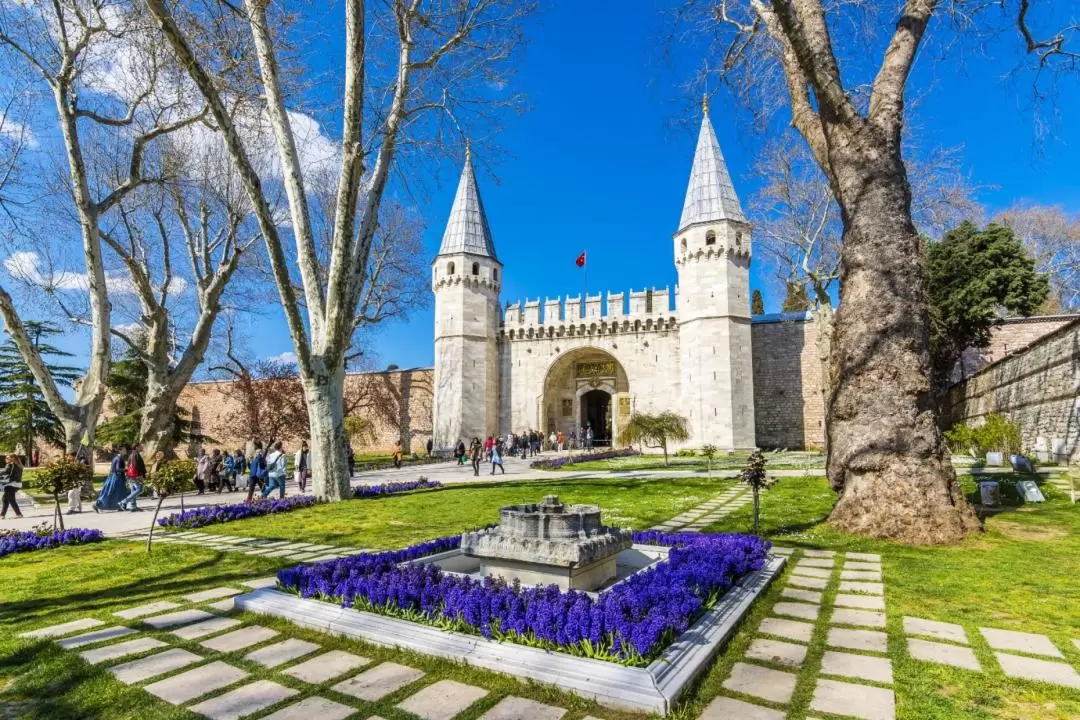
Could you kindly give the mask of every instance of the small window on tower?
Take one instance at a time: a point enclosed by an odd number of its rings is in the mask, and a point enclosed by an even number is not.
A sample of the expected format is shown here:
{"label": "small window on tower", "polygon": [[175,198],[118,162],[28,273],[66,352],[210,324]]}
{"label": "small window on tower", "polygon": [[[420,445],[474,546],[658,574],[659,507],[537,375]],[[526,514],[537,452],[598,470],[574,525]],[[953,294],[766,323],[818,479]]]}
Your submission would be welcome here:
{"label": "small window on tower", "polygon": [[742,237],[742,235],[741,230],[740,232],[736,232],[735,239],[736,243],[736,247],[741,247]]}
{"label": "small window on tower", "polygon": [[681,250],[684,254],[687,250],[687,242],[686,238],[683,238],[681,242]]}
{"label": "small window on tower", "polygon": [[479,263],[473,263],[472,268],[472,275],[477,276],[480,274],[480,267]]}
{"label": "small window on tower", "polygon": [[492,277],[493,281],[497,282],[498,280],[498,270],[497,268],[493,268],[492,273]]}
{"label": "small window on tower", "polygon": [[710,230],[706,232],[706,246],[716,245],[716,235],[714,231]]}
{"label": "small window on tower", "polygon": [[453,262],[449,262],[447,266],[447,274],[452,276],[455,272],[455,265]]}

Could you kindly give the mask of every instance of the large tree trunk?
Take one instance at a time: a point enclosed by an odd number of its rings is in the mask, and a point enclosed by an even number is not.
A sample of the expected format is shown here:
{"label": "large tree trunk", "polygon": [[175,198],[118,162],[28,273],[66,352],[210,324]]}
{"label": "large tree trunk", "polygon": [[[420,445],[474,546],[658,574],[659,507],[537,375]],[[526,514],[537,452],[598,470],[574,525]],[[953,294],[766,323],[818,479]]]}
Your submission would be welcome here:
{"label": "large tree trunk", "polygon": [[979,528],[978,520],[961,492],[938,424],[931,390],[928,320],[923,294],[921,248],[910,214],[910,190],[898,147],[882,153],[881,137],[865,138],[853,134],[846,137],[830,137],[830,154],[843,215],[844,231],[841,270],[842,301],[835,315],[830,384],[833,390],[827,413],[828,473],[832,487],[842,494],[829,519],[837,528],[862,535],[920,544],[952,542]]}
{"label": "large tree trunk", "polygon": [[[819,304],[814,314],[816,322],[816,348],[820,365],[821,385],[820,391],[823,410],[828,410],[831,394],[831,373],[830,369],[834,322],[834,310],[830,302],[820,302],[819,296]],[[822,435],[822,451],[828,453],[828,431]]]}
{"label": "large tree trunk", "polygon": [[143,447],[145,457],[152,458],[156,452],[161,451],[166,459],[174,458],[174,427],[176,404],[180,392],[150,380],[142,408],[139,437]]}
{"label": "large tree trunk", "polygon": [[309,441],[313,491],[318,498],[328,500],[350,499],[352,493],[346,453],[346,437],[344,428],[343,401],[345,375],[343,365],[335,369],[303,380],[309,420],[310,434]]}

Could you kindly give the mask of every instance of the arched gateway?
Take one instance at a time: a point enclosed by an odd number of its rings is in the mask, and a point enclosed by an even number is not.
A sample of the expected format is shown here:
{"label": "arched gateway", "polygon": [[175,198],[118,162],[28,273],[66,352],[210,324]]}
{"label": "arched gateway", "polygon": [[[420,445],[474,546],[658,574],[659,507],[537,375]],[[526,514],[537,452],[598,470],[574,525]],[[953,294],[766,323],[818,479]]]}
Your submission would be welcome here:
{"label": "arched gateway", "polygon": [[545,434],[552,431],[564,433],[568,438],[573,431],[580,436],[583,429],[592,427],[595,446],[614,445],[620,431],[629,418],[630,406],[629,384],[625,370],[616,358],[609,353],[596,348],[586,347],[565,352],[554,361],[545,377],[541,399],[540,418]]}

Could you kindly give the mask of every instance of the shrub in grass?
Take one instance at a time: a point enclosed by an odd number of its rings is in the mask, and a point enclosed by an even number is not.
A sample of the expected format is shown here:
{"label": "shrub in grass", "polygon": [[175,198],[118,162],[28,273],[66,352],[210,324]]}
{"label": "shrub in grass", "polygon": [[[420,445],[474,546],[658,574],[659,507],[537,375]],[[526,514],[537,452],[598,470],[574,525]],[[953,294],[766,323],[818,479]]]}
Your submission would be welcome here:
{"label": "shrub in grass", "polygon": [[766,460],[760,449],[756,449],[748,458],[746,468],[741,472],[740,480],[751,488],[753,495],[753,502],[754,534],[759,533],[760,529],[759,523],[760,513],[760,491],[770,485],[766,472]]}
{"label": "shrub in grass", "polygon": [[174,459],[160,464],[146,479],[146,484],[156,492],[158,497],[147,540],[147,551],[150,552],[154,528],[156,524],[161,505],[168,496],[183,492],[194,487],[194,479],[196,472],[196,465],[192,460]]}
{"label": "shrub in grass", "polygon": [[33,478],[34,486],[44,492],[53,496],[55,505],[54,518],[54,524],[60,531],[64,531],[63,516],[60,503],[60,496],[91,481],[93,474],[92,468],[75,461],[68,461],[65,457],[38,469]]}
{"label": "shrub in grass", "polygon": [[291,497],[275,499],[263,499],[250,503],[208,506],[173,514],[157,520],[157,525],[164,527],[192,529],[211,525],[290,511],[313,506],[318,502],[317,497],[300,495]]}
{"label": "shrub in grass", "polygon": [[646,666],[664,647],[684,632],[743,575],[763,567],[769,543],[753,536],[684,534],[665,536],[643,535],[655,544],[665,539],[673,542],[668,558],[593,597],[577,590],[561,590],[556,586],[527,588],[490,577],[481,581],[444,572],[438,565],[403,562],[459,545],[460,535],[389,553],[366,553],[327,562],[285,569],[277,574],[280,585],[300,595],[333,601],[349,607],[506,641],[635,666]]}
{"label": "shrub in grass", "polygon": [[80,528],[72,529],[43,533],[31,531],[7,533],[0,537],[0,558],[12,554],[53,548],[65,545],[75,545],[101,541],[105,538],[101,530]]}

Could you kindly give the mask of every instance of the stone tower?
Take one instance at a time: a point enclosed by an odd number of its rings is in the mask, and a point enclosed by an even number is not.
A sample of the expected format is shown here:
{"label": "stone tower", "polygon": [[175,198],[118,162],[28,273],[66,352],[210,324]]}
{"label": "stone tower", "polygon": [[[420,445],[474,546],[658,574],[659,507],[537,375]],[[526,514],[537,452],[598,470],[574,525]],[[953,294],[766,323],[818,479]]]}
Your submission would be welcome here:
{"label": "stone tower", "polygon": [[679,227],[674,236],[674,254],[679,280],[677,307],[679,330],[682,413],[689,419],[690,445],[712,444],[724,449],[755,447],[755,430],[749,287],[749,269],[751,257],[751,227],[743,214],[710,120],[706,103]]}
{"label": "stone tower", "polygon": [[498,331],[502,266],[498,259],[468,151],[440,249],[432,267],[432,288],[435,296],[433,446],[437,449],[452,449],[460,439],[467,443],[474,437],[482,438],[497,432],[498,408],[498,354],[496,336]]}

